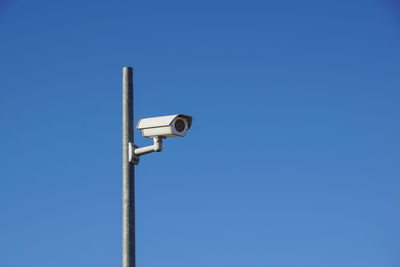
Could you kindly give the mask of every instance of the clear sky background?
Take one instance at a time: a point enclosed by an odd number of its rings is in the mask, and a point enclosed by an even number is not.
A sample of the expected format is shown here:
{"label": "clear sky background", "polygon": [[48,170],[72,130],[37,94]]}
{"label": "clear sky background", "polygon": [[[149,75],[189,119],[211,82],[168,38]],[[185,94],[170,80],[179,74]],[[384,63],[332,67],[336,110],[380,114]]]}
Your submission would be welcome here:
{"label": "clear sky background", "polygon": [[[0,9],[0,267],[36,266],[40,267],[121,266],[121,186],[121,130],[122,66],[134,66],[136,118],[181,113],[193,115],[193,128],[186,137],[165,140],[163,152],[144,156],[136,169],[137,209],[137,267],[298,267],[339,267],[400,266],[400,122],[400,4],[397,0],[273,1],[184,0],[172,1],[151,0],[141,1],[43,1],[1,0]],[[142,146],[152,143],[136,132],[136,143]]]}

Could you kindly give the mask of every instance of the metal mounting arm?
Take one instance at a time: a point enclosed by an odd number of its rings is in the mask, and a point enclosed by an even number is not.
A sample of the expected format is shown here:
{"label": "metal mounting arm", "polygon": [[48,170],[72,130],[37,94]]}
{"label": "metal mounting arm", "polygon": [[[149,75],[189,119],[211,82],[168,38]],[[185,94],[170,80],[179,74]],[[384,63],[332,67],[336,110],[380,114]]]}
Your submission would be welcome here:
{"label": "metal mounting arm", "polygon": [[162,138],[160,137],[153,137],[153,140],[154,144],[150,146],[142,147],[140,148],[136,145],[129,143],[129,162],[133,163],[138,166],[140,156],[154,152],[158,152],[162,151]]}

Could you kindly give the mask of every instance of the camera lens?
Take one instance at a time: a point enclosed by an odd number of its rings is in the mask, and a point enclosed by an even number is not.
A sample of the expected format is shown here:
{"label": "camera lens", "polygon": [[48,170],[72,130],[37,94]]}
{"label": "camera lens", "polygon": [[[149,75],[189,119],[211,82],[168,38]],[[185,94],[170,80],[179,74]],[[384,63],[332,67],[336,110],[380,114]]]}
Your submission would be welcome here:
{"label": "camera lens", "polygon": [[179,132],[180,132],[184,131],[185,127],[185,122],[181,119],[179,119],[175,121],[175,125],[174,125],[176,130]]}

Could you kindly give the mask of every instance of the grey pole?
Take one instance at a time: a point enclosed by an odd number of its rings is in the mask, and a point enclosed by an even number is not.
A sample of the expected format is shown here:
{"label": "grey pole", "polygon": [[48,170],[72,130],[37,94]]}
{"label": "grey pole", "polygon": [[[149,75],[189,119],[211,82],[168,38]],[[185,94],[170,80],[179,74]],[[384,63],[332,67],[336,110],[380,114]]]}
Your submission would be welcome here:
{"label": "grey pole", "polygon": [[133,72],[131,67],[124,67],[123,70],[123,135],[123,227],[122,240],[123,244],[122,249],[122,267],[135,267],[135,185],[134,164],[129,162],[129,142],[134,144],[133,125]]}

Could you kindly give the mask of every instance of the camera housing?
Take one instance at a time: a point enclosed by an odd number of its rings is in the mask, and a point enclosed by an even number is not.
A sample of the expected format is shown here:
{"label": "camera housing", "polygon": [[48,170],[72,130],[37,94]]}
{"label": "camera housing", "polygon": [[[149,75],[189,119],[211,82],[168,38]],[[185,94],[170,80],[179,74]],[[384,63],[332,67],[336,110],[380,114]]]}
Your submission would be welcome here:
{"label": "camera housing", "polygon": [[148,138],[152,138],[154,144],[149,146],[141,147],[129,142],[128,146],[129,156],[129,162],[130,162],[136,165],[139,164],[139,160],[140,156],[151,153],[156,152],[161,152],[163,148],[162,139],[169,137],[181,137],[185,136],[187,132],[190,128],[192,123],[192,117],[187,115],[179,114],[175,115],[163,116],[158,117],[146,118],[139,120],[137,125],[137,129],[142,131],[142,135]]}
{"label": "camera housing", "polygon": [[190,128],[192,123],[192,117],[187,115],[179,114],[174,115],[163,116],[155,117],[140,119],[137,125],[137,129],[142,131],[143,137],[151,138],[158,137],[162,138],[173,137],[181,137],[185,136],[187,132]]}

